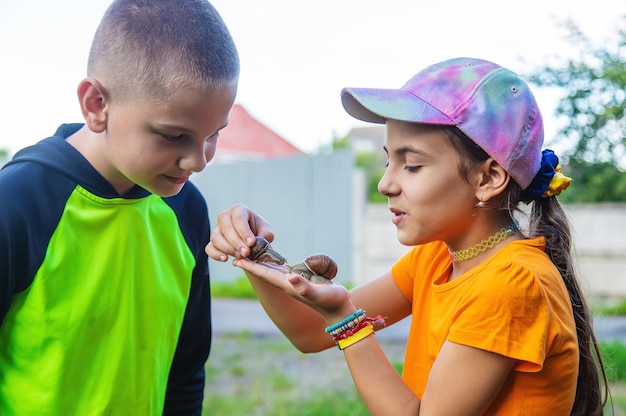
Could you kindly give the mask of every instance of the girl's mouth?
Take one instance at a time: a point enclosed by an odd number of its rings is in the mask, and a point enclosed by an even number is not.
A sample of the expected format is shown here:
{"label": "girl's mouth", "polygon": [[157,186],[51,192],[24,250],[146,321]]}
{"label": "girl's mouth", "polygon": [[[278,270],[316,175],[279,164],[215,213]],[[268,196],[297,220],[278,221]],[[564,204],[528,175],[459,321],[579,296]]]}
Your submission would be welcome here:
{"label": "girl's mouth", "polygon": [[402,211],[396,209],[390,208],[390,210],[392,214],[392,222],[396,225],[398,225],[402,220],[406,214]]}

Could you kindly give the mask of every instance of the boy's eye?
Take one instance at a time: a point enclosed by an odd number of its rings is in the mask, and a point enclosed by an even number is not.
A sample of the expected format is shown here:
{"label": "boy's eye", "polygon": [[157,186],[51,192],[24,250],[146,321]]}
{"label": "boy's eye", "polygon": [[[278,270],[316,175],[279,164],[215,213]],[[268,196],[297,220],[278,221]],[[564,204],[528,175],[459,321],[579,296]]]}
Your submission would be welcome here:
{"label": "boy's eye", "polygon": [[185,136],[185,134],[176,135],[176,136],[173,135],[161,134],[164,139],[168,141],[178,141],[182,140]]}
{"label": "boy's eye", "polygon": [[407,165],[403,168],[407,171],[413,173],[417,172],[417,171],[422,167],[418,165],[414,166],[409,166]]}

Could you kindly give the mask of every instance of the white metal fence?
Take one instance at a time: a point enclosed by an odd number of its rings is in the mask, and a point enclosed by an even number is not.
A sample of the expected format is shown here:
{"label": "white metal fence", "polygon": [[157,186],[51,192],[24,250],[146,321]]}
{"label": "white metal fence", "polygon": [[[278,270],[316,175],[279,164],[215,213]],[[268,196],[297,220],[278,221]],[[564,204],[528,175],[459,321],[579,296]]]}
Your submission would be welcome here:
{"label": "white metal fence", "polygon": [[[307,155],[263,161],[227,164],[211,163],[202,174],[196,176],[194,180],[207,199],[213,225],[218,212],[238,202],[248,205],[267,218],[272,224],[276,233],[275,248],[293,262],[298,262],[308,255],[318,252],[328,253],[338,261],[340,271],[337,279],[343,283],[360,283],[386,272],[400,256],[409,249],[397,241],[395,228],[391,222],[391,216],[385,204],[366,204],[363,173],[353,168],[353,155],[348,151],[325,155]],[[568,205],[564,207],[570,219],[574,236],[575,257],[585,290],[593,295],[614,296],[626,296],[626,204],[591,204],[587,205]],[[242,275],[240,271],[230,265],[211,262],[212,279],[229,280]]]}

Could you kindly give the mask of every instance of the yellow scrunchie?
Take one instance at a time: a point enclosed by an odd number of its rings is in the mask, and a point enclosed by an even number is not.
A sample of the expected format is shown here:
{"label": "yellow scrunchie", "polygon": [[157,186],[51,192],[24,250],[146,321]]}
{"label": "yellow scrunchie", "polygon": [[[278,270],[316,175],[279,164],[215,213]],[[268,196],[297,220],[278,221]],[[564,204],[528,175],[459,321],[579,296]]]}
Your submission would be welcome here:
{"label": "yellow scrunchie", "polygon": [[561,192],[569,187],[572,179],[562,174],[562,170],[560,165],[556,165],[555,172],[546,191],[542,195],[543,198],[559,195]]}

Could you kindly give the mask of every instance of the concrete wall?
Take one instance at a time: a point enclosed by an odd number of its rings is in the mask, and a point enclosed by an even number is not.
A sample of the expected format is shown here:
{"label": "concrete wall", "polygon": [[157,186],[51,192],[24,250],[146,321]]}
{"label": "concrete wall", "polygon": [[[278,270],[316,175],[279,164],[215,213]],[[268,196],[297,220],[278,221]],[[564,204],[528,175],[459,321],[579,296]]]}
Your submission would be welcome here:
{"label": "concrete wall", "polygon": [[[591,205],[568,205],[564,208],[570,220],[574,241],[574,252],[581,285],[588,294],[594,296],[621,297],[626,296],[626,204],[595,204]],[[361,243],[355,242],[355,254],[353,264],[355,283],[366,281],[388,271],[395,261],[409,249],[397,242],[395,226],[391,222],[391,216],[385,204],[377,205],[369,204],[361,207],[355,215],[359,219],[354,221],[358,235],[354,238]]]}
{"label": "concrete wall", "polygon": [[588,205],[569,205],[565,207],[567,213],[570,219],[574,241],[574,249],[583,287],[592,294],[609,297],[615,296],[620,297],[626,296],[626,204],[592,204]]}

